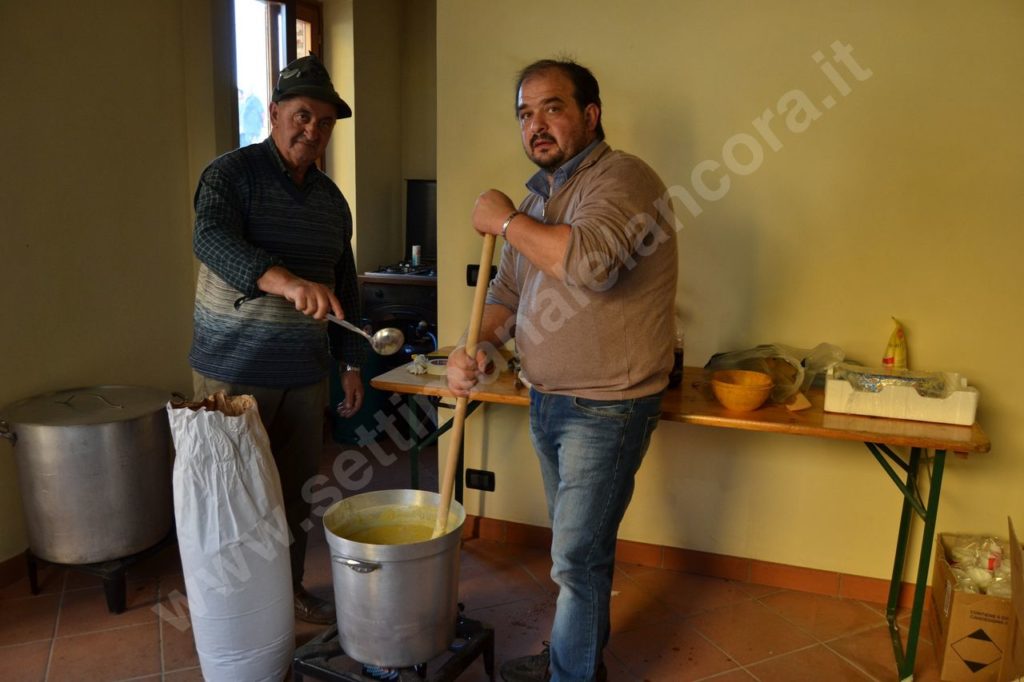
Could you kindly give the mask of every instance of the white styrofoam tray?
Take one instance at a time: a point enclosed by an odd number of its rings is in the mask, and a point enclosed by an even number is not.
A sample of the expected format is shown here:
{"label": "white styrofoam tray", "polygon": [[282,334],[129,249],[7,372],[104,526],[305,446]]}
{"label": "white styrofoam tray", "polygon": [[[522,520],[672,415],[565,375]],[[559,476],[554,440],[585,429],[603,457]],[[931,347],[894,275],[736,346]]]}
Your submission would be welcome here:
{"label": "white styrofoam tray", "polygon": [[976,388],[967,385],[967,381],[957,373],[944,373],[947,386],[959,387],[944,398],[921,396],[912,386],[885,386],[878,392],[856,390],[846,379],[834,379],[830,370],[826,378],[824,411],[963,425],[970,425],[974,423],[979,393]]}

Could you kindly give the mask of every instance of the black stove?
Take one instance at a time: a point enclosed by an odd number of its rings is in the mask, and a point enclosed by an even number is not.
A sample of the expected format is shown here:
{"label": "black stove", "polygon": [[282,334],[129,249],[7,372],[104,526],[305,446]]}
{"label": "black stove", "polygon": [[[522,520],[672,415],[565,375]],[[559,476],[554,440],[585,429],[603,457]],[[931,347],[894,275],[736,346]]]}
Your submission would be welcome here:
{"label": "black stove", "polygon": [[[386,327],[398,328],[405,336],[405,344],[399,352],[389,356],[380,356],[369,352],[362,373],[364,388],[364,404],[358,416],[346,419],[332,415],[334,436],[337,441],[345,443],[359,443],[360,426],[377,435],[384,436],[375,420],[379,413],[392,416],[398,410],[390,392],[383,392],[369,385],[371,379],[410,361],[413,354],[426,354],[438,348],[437,329],[437,284],[436,265],[429,263],[414,265],[410,262],[404,261],[390,265],[382,266],[371,272],[365,272],[358,277],[362,314],[359,326],[374,332]],[[330,396],[335,403],[343,398],[339,389]]]}
{"label": "black stove", "polygon": [[367,318],[374,331],[386,326],[396,327],[408,333],[419,327],[419,334],[413,332],[413,337],[421,336],[424,331],[436,336],[437,312],[436,292],[437,284],[437,272],[435,263],[414,263],[410,261],[401,261],[396,263],[381,266],[371,272],[365,272],[359,278],[363,316]]}
{"label": "black stove", "polygon": [[381,266],[372,273],[365,273],[367,274],[406,275],[437,278],[436,265],[427,263],[414,264],[409,261],[402,261],[394,264]]}
{"label": "black stove", "polygon": [[126,570],[136,563],[154,555],[171,545],[177,542],[176,530],[172,527],[166,536],[153,546],[130,556],[89,564],[66,564],[48,561],[34,555],[30,549],[24,552],[27,563],[30,593],[37,596],[41,590],[38,578],[38,569],[40,564],[47,564],[67,569],[80,571],[102,579],[108,611],[113,614],[121,614],[126,608]]}
{"label": "black stove", "polygon": [[[408,261],[381,266],[374,271],[359,276],[359,280],[362,314],[367,324],[375,331],[385,327],[399,328],[406,335],[407,345],[394,359],[400,364],[410,361],[412,353],[426,353],[436,348],[437,320],[437,279],[436,266],[432,263],[422,263],[414,264]],[[430,347],[415,343],[417,339],[433,342]]]}
{"label": "black stove", "polygon": [[372,682],[377,679],[398,682],[452,682],[478,658],[482,657],[485,671],[489,678],[494,680],[494,629],[490,626],[462,615],[463,604],[459,604],[460,611],[453,634],[454,638],[448,651],[441,654],[433,660],[413,667],[400,669],[383,669],[358,663],[346,655],[341,647],[336,624],[295,651],[292,668],[293,679],[297,682],[303,682],[307,676],[313,679],[331,682]]}

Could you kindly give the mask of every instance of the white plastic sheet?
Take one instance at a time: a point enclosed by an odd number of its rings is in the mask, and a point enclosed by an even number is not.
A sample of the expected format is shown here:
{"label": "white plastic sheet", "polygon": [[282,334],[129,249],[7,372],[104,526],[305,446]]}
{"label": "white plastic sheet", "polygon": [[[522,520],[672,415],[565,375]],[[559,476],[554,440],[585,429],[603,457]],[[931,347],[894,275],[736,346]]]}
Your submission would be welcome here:
{"label": "white plastic sheet", "polygon": [[173,491],[178,540],[194,637],[204,679],[208,682],[253,682],[282,680],[289,668],[294,648],[294,618],[287,529],[278,474],[255,401],[251,396],[226,397],[222,392],[201,403],[169,403],[167,407],[176,453],[173,475]]}

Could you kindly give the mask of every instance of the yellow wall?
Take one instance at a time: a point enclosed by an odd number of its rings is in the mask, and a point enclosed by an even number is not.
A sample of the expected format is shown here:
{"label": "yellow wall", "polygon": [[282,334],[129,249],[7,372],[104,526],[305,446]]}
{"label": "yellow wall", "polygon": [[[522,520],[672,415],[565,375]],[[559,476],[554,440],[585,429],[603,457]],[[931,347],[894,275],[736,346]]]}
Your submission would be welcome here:
{"label": "yellow wall", "polygon": [[436,143],[437,139],[436,100],[436,2],[432,0],[416,0],[403,3],[403,20],[400,50],[402,62],[401,86],[402,98],[401,116],[403,141],[402,158],[402,178],[427,179],[436,179]]}
{"label": "yellow wall", "polygon": [[359,212],[358,224],[360,236],[357,262],[361,271],[399,260],[402,241],[401,198],[401,90],[399,48],[402,14],[401,4],[396,0],[380,2],[355,2],[354,23],[357,28],[353,46],[355,71],[355,114],[359,134],[355,141],[356,185],[356,200]]}
{"label": "yellow wall", "polygon": [[[4,300],[3,333],[0,337],[0,404],[51,390],[99,384],[145,384],[180,392],[188,388],[187,351],[190,336],[193,269],[190,245],[191,153],[185,92],[202,90],[203,80],[186,74],[193,62],[185,57],[186,42],[207,55],[206,74],[212,49],[192,28],[210,25],[208,3],[174,2],[137,3],[126,0],[103,4],[101,21],[95,5],[66,1],[44,3],[3,3],[0,15],[5,52],[15,58],[5,66],[5,105],[0,108],[0,148],[4,177],[0,187],[2,261],[0,285]],[[0,560],[22,551],[26,546],[11,447],[0,444]],[[214,139],[212,119],[206,116],[207,140]]]}
{"label": "yellow wall", "polygon": [[[907,326],[913,368],[961,371],[981,392],[979,418],[994,443],[991,454],[949,461],[938,529],[1005,533],[1007,514],[1024,519],[1023,406],[1017,394],[1024,376],[1015,351],[1024,329],[1020,268],[1024,138],[1021,134],[1024,7],[1016,1],[903,3],[649,1],[629,4],[617,0],[498,3],[445,0],[437,13],[439,239],[445,246],[440,270],[441,342],[454,342],[467,322],[472,293],[464,284],[464,264],[478,260],[479,241],[468,225],[476,194],[494,186],[520,198],[531,167],[522,153],[513,116],[514,73],[533,59],[568,53],[593,69],[602,84],[608,142],[648,159],[669,187],[695,196],[699,212],[676,203],[681,222],[678,303],[686,322],[687,365],[703,365],[712,353],[776,341],[804,348],[830,341],[865,363],[879,361],[895,315]],[[664,423],[656,433],[620,538],[877,577],[889,575],[900,499],[878,465],[863,446],[812,439],[721,431]],[[533,524],[548,523],[524,411],[490,406],[486,417],[470,419],[466,464],[496,471],[497,492],[467,495],[468,512]],[[704,167],[708,193],[727,177],[730,184],[722,197],[703,198],[691,174]],[[853,68],[832,61],[834,42],[852,47]],[[802,92],[821,114],[811,121],[796,106]],[[823,67],[832,64],[849,90],[841,95]],[[767,111],[773,115],[764,134],[753,123]]]}
{"label": "yellow wall", "polygon": [[[881,353],[893,314],[907,323],[915,367],[960,370],[982,391],[980,418],[995,444],[990,455],[950,461],[939,528],[1001,532],[1007,513],[1021,519],[1024,439],[1014,427],[1024,419],[1015,391],[1024,378],[1014,352],[1023,330],[1017,253],[1021,250],[1021,120],[1024,10],[1015,2],[913,4],[904,9],[872,4],[787,3],[784,12],[755,3],[647,2],[642,12],[614,1],[495,3],[446,0],[437,7],[437,144],[442,342],[453,342],[465,324],[471,300],[463,270],[480,252],[467,220],[475,195],[492,185],[519,196],[530,168],[519,147],[511,106],[515,69],[535,58],[568,51],[595,69],[605,89],[606,126],[611,144],[641,154],[673,185],[695,191],[689,175],[701,160],[722,160],[722,147],[739,133],[756,134],[751,121],[795,88],[819,101],[832,86],[810,55],[840,39],[873,76],[851,83],[851,92],[800,134],[773,122],[782,146],[747,176],[731,173],[730,192],[694,217],[682,208],[680,303],[687,319],[688,364],[702,364],[713,351],[775,341],[804,346],[828,340],[869,361]],[[14,61],[5,68],[9,100],[0,112],[4,182],[0,182],[0,290],[5,295],[0,354],[0,405],[47,390],[99,383],[139,383],[186,391],[192,302],[191,197],[198,171],[224,144],[222,43],[213,38],[211,4],[202,0],[119,1],[86,8],[71,0],[54,0],[44,5],[0,3],[0,33]],[[886,575],[898,503],[874,461],[858,446],[663,424],[655,438],[622,531],[624,538],[874,576]],[[488,407],[487,419],[470,418],[469,463],[497,471],[498,492],[466,499],[470,512],[530,523],[545,524],[544,501],[521,410]],[[25,540],[10,445],[0,442],[0,561],[23,551]],[[430,147],[406,140],[378,162],[410,176],[430,166]],[[350,0],[327,0],[328,24],[351,31],[358,47]],[[422,7],[365,14],[406,30]],[[344,97],[362,86],[353,65],[349,76],[333,70]],[[391,71],[403,93],[409,64]],[[374,235],[372,222],[358,222],[360,241]],[[423,53],[390,41],[407,61]],[[355,173],[335,165],[344,190]],[[597,28],[572,29],[589,12]],[[402,127],[411,114],[401,102]],[[362,162],[375,163],[370,145]]]}
{"label": "yellow wall", "polygon": [[435,2],[426,0],[409,3],[402,0],[326,0],[323,4],[326,36],[325,55],[337,90],[353,107],[354,117],[337,125],[328,154],[328,170],[351,203],[356,225],[356,250],[358,270],[365,271],[410,257],[404,250],[403,178],[435,178],[434,26]]}
{"label": "yellow wall", "polygon": [[[353,12],[353,0],[329,0],[323,4],[324,36],[324,60],[331,75],[332,81],[339,94],[353,109],[353,117],[336,124],[331,141],[326,151],[326,170],[349,201],[354,223],[358,225],[359,213],[356,198],[356,167],[354,150],[356,125],[360,118],[361,111],[355,95],[355,69],[353,47],[355,30]],[[361,244],[357,232],[353,245],[358,257]]]}

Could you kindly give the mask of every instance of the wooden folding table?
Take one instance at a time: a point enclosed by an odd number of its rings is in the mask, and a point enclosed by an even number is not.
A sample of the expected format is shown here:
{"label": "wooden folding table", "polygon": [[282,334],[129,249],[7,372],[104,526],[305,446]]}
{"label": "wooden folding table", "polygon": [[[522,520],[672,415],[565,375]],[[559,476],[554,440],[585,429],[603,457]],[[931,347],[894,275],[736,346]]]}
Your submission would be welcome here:
{"label": "wooden folding table", "polygon": [[[823,412],[824,392],[813,388],[806,395],[811,404],[809,408],[794,412],[770,402],[754,412],[738,413],[727,410],[714,399],[710,389],[710,371],[687,367],[680,386],[665,391],[661,419],[695,425],[805,436],[864,443],[903,496],[903,500],[886,612],[900,680],[912,680],[926,591],[943,475],[947,451],[962,456],[990,451],[990,442],[979,425],[963,426]],[[430,374],[414,375],[403,366],[374,378],[370,384],[380,390],[414,395],[450,397],[443,376]],[[909,545],[911,522],[915,514],[924,521],[910,620],[904,645],[897,619],[897,609]],[[470,411],[484,403],[529,406],[529,391],[515,380],[511,372],[503,372],[495,380],[479,384],[471,395]],[[436,440],[451,424],[446,422],[419,443],[420,447]],[[922,479],[928,483],[926,500],[919,491],[919,483]],[[931,459],[931,467],[921,467],[926,459]],[[906,449],[902,454],[893,448]]]}

